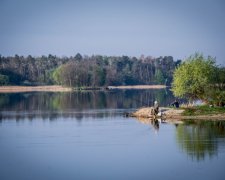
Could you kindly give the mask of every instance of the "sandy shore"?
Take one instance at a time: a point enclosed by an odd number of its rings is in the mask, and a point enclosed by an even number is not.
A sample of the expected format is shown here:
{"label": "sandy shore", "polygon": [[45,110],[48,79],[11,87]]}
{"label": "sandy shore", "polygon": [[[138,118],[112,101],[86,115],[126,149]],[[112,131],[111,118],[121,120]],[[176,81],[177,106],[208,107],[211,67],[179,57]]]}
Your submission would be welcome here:
{"label": "sandy shore", "polygon": [[[162,115],[163,119],[166,119],[167,121],[172,120],[170,121],[179,120],[225,120],[225,113],[218,114],[202,115],[190,116],[186,116],[182,115],[182,114],[184,110],[180,109],[169,108],[161,107],[160,110],[162,111]],[[131,114],[132,117],[143,118],[153,118],[153,117],[150,113],[150,107],[146,107],[148,108],[141,108],[139,109],[135,112]]]}
{"label": "sandy shore", "polygon": [[37,91],[42,92],[40,91],[47,92],[65,92],[73,90],[71,88],[54,85],[50,85],[52,86],[0,86],[0,93],[5,93],[22,92],[35,92]]}
{"label": "sandy shore", "polygon": [[[72,91],[72,88],[55,85],[51,85],[47,86],[0,86],[0,93],[4,93],[19,92],[33,92],[37,91],[54,92],[63,92]],[[166,86],[162,85],[136,85],[134,86],[108,86],[108,89],[157,89],[166,88]]]}
{"label": "sandy shore", "polygon": [[108,86],[109,89],[159,89],[166,88],[166,86],[164,85],[134,85],[132,86]]}

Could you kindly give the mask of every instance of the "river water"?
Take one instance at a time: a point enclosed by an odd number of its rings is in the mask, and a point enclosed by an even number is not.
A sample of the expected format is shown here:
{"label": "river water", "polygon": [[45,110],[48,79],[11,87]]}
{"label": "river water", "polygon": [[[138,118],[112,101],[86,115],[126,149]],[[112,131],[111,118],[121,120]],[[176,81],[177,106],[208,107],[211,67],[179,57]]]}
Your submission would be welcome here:
{"label": "river water", "polygon": [[165,123],[153,124],[148,120],[124,117],[124,113],[133,111],[137,108],[144,106],[151,105],[155,99],[159,101],[161,106],[166,106],[174,100],[174,98],[169,90],[115,90],[103,92],[97,91],[65,93],[48,93],[44,92],[0,94],[0,179],[5,180],[22,179],[20,180],[71,179],[130,179],[144,179],[214,179],[221,180],[225,179],[225,123],[222,121],[186,121],[182,123]]}

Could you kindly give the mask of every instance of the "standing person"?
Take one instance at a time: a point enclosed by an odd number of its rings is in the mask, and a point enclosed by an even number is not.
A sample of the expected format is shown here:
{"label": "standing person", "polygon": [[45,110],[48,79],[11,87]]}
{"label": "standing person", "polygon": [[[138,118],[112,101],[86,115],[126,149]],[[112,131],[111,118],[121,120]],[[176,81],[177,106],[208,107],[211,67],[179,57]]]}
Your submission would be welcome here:
{"label": "standing person", "polygon": [[155,101],[154,104],[154,115],[156,116],[159,112],[159,105],[157,101]]}

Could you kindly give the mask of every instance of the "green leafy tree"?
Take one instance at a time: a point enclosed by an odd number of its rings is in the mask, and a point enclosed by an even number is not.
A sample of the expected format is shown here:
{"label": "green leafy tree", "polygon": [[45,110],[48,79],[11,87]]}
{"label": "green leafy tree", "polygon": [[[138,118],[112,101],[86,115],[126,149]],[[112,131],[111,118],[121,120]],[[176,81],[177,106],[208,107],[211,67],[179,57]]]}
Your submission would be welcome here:
{"label": "green leafy tree", "polygon": [[52,76],[54,83],[59,84],[57,85],[62,85],[62,80],[60,74],[61,74],[62,66],[61,66],[57,68],[53,71]]}
{"label": "green leafy tree", "polygon": [[210,88],[215,87],[217,70],[218,68],[215,64],[215,59],[209,56],[208,58],[204,58],[204,56],[200,54],[196,53],[196,54],[190,57],[186,60],[179,66],[175,69],[173,77],[174,78],[172,84],[172,90],[175,96],[180,97],[186,97],[193,100],[194,99],[199,99],[203,100],[207,102],[208,101],[208,97],[206,96],[207,92]]}
{"label": "green leafy tree", "polygon": [[164,84],[165,83],[165,79],[161,70],[159,69],[157,69],[155,75],[155,80],[156,84]]}

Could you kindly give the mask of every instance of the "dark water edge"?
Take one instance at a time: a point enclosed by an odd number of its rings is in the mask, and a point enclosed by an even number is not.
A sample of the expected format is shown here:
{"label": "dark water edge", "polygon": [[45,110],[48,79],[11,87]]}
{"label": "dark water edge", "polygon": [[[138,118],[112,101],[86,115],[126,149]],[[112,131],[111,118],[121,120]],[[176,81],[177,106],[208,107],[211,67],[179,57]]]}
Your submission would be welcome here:
{"label": "dark water edge", "polygon": [[143,102],[150,102],[161,98],[160,102],[164,107],[168,103],[173,100],[173,96],[167,92],[159,90],[133,90],[129,91],[58,93],[31,93],[1,94],[0,103],[1,110],[0,133],[0,179],[8,180],[15,179],[44,179],[148,179],[224,179],[225,175],[224,167],[225,163],[225,121],[186,121],[178,124],[160,123],[156,126],[150,121],[145,121],[145,125],[137,119],[123,116],[124,112],[130,111],[141,106],[144,106]]}

